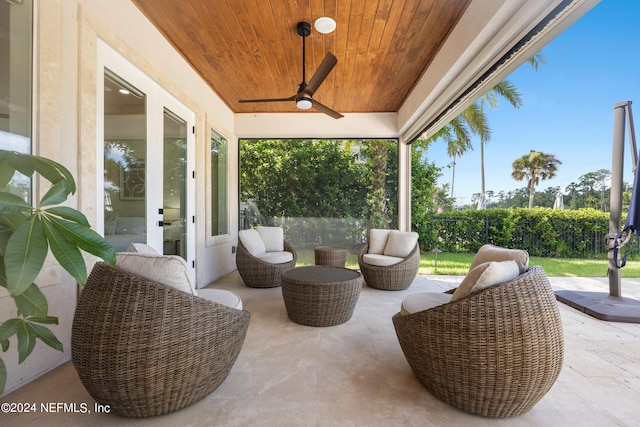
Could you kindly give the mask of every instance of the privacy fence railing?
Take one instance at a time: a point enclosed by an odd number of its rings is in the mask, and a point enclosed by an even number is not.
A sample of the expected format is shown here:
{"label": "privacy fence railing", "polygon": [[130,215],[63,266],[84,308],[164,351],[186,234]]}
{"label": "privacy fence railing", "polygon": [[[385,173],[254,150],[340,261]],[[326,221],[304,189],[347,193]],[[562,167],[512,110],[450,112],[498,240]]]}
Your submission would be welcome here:
{"label": "privacy fence railing", "polygon": [[[604,244],[604,238],[609,230],[609,213],[589,209],[570,211],[556,211],[549,209],[539,208],[537,209],[499,209],[483,211],[474,211],[437,215],[431,216],[431,222],[427,224],[414,225],[420,234],[423,250],[428,251],[436,247],[442,251],[470,253],[476,252],[483,244],[490,243],[500,246],[525,249],[533,256],[577,258],[588,258],[606,256],[607,250]],[[628,246],[629,254],[633,257],[639,253],[638,239],[633,239]]]}

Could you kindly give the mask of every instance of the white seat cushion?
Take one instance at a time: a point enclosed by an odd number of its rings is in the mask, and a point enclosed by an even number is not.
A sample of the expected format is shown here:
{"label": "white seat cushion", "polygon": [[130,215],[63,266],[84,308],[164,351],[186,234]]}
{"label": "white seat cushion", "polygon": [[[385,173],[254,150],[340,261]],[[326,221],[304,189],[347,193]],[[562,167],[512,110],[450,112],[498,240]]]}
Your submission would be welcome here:
{"label": "white seat cushion", "polygon": [[196,288],[192,282],[186,262],[182,257],[175,255],[157,255],[129,252],[118,252],[116,255],[116,266],[126,271],[161,284],[193,295],[197,295]]}
{"label": "white seat cushion", "polygon": [[401,262],[405,259],[397,257],[393,257],[379,254],[363,254],[363,261],[370,265],[381,266],[390,266]]}
{"label": "white seat cushion", "polygon": [[276,252],[284,250],[284,230],[280,227],[275,227],[257,226],[256,230],[262,239],[264,243],[267,252]]}
{"label": "white seat cushion", "polygon": [[262,254],[257,256],[260,260],[273,264],[278,264],[285,263],[289,262],[293,260],[293,253],[285,251],[281,251],[279,252],[266,252]]}
{"label": "white seat cushion", "polygon": [[406,232],[394,230],[389,235],[383,253],[383,254],[388,256],[404,258],[408,256],[415,247],[418,240],[418,233],[414,232]]}
{"label": "white seat cushion", "polygon": [[257,230],[253,229],[245,229],[239,231],[239,239],[242,244],[247,250],[251,255],[256,256],[260,255],[266,252],[266,248],[264,242],[261,237]]}
{"label": "white seat cushion", "polygon": [[371,254],[383,254],[385,247],[387,243],[388,237],[392,230],[384,229],[371,229],[369,233],[369,246],[367,252]]}
{"label": "white seat cushion", "polygon": [[442,305],[450,302],[452,295],[447,293],[437,292],[422,292],[410,295],[405,298],[402,303],[400,313],[403,315],[412,314]]}
{"label": "white seat cushion", "polygon": [[244,309],[243,308],[241,298],[235,293],[231,291],[219,289],[212,289],[207,288],[198,290],[198,296],[202,298],[240,310]]}
{"label": "white seat cushion", "polygon": [[508,261],[490,262],[483,263],[473,268],[467,275],[452,295],[451,302],[488,288],[517,278],[520,274],[518,264],[513,260]]}
{"label": "white seat cushion", "polygon": [[514,260],[518,265],[521,274],[528,270],[529,256],[528,251],[517,249],[512,249],[504,248],[489,244],[484,244],[478,251],[474,257],[469,270],[470,271],[474,268],[483,263],[493,261],[503,261]]}

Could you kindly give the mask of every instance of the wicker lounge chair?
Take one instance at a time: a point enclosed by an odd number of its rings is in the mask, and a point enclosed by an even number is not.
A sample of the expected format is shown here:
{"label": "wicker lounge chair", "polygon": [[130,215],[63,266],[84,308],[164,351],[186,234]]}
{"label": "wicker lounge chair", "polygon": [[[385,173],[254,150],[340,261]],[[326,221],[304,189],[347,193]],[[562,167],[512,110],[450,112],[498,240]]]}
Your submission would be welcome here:
{"label": "wicker lounge chair", "polygon": [[[293,257],[288,261],[276,263],[270,262],[269,258],[264,259],[252,254],[250,250],[244,245],[241,236],[236,253],[236,263],[239,274],[248,287],[261,288],[267,288],[281,286],[281,275],[285,271],[295,267],[297,256],[294,247],[285,240],[280,240],[280,252],[289,252]],[[275,229],[278,227],[262,227],[265,229]],[[278,251],[267,253],[278,255]]]}
{"label": "wicker lounge chair", "polygon": [[510,417],[526,413],[547,393],[559,375],[563,363],[564,347],[562,326],[556,299],[542,267],[532,267],[516,279],[487,289],[464,298],[429,309],[406,315],[396,314],[393,319],[398,339],[408,362],[419,381],[436,397],[456,407],[475,414],[494,417]]}
{"label": "wicker lounge chair", "polygon": [[108,405],[114,413],[129,417],[150,417],[178,410],[196,402],[215,390],[227,377],[241,350],[249,324],[250,314],[246,311],[234,309],[151,281],[103,263],[96,263],[80,295],[72,326],[71,349],[73,363],[85,388],[98,403]]}
{"label": "wicker lounge chair", "polygon": [[368,253],[369,245],[365,244],[362,248],[359,254],[359,267],[364,277],[366,284],[370,287],[385,290],[403,290],[408,288],[412,283],[418,272],[420,260],[420,254],[418,245],[416,244],[413,250],[399,263],[388,266],[381,266],[370,264],[363,259],[364,255]]}

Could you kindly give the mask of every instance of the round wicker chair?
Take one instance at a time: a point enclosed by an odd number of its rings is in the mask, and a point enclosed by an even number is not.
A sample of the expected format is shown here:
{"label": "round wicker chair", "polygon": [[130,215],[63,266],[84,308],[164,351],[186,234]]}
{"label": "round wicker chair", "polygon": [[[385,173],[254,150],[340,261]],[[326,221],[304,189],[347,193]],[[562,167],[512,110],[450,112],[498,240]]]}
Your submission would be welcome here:
{"label": "round wicker chair", "polygon": [[407,360],[418,380],[436,397],[456,407],[475,414],[494,417],[510,417],[526,413],[547,393],[559,375],[563,363],[564,349],[562,325],[554,293],[544,272],[541,267],[533,267],[516,279],[469,296],[434,308],[407,315],[396,314],[393,319],[398,339]]}
{"label": "round wicker chair", "polygon": [[284,251],[293,253],[293,260],[285,263],[275,264],[264,261],[252,255],[244,246],[242,242],[238,242],[236,257],[236,261],[238,272],[245,283],[248,287],[261,288],[267,288],[281,286],[281,274],[285,271],[295,267],[297,255],[293,246],[284,240]]}
{"label": "round wicker chair", "polygon": [[370,287],[383,290],[405,290],[411,285],[418,272],[420,261],[420,255],[418,243],[414,248],[401,262],[390,266],[380,266],[369,264],[364,261],[363,256],[368,253],[369,244],[364,244],[360,252],[358,259],[359,263],[359,267],[364,277],[366,284]]}
{"label": "round wicker chair", "polygon": [[80,296],[72,324],[71,353],[73,363],[85,388],[98,403],[109,405],[112,412],[129,417],[150,417],[175,411],[195,403],[216,389],[227,377],[241,350],[250,320],[250,312],[235,309],[164,286],[103,263],[96,263]]}

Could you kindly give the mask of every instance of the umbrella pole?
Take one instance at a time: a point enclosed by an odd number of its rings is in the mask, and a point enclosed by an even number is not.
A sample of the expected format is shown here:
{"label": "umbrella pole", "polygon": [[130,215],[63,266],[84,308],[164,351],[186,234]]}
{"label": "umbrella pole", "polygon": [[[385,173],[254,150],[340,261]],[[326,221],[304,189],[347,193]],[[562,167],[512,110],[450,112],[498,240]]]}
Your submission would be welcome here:
{"label": "umbrella pole", "polygon": [[[627,108],[630,104],[630,100],[614,104],[614,123],[613,142],[612,165],[610,207],[610,222],[609,233],[615,235],[619,233],[621,220],[624,157],[624,145],[626,114]],[[620,271],[614,258],[614,254],[613,250],[608,250],[608,257],[609,297],[621,297],[621,284]]]}

